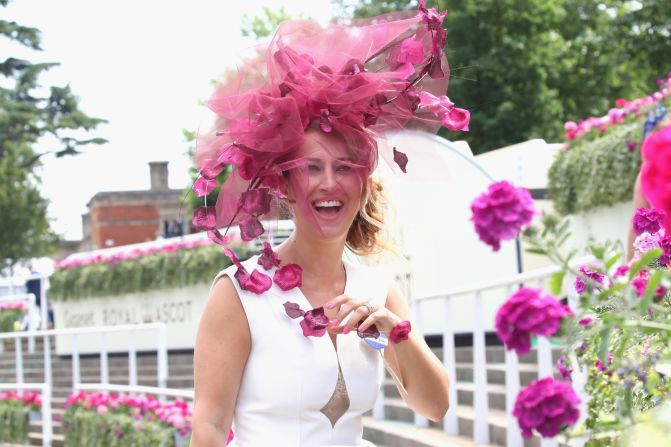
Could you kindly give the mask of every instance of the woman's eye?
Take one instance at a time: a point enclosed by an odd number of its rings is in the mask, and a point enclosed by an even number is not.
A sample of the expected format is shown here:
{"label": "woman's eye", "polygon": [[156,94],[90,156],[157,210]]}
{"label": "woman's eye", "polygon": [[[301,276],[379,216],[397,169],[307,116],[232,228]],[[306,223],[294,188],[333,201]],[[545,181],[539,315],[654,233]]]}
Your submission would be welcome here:
{"label": "woman's eye", "polygon": [[321,167],[317,165],[313,164],[309,164],[308,167],[308,171],[314,173],[320,172],[321,171]]}
{"label": "woman's eye", "polygon": [[352,168],[348,165],[340,165],[335,168],[336,172],[343,173],[349,172],[351,169]]}

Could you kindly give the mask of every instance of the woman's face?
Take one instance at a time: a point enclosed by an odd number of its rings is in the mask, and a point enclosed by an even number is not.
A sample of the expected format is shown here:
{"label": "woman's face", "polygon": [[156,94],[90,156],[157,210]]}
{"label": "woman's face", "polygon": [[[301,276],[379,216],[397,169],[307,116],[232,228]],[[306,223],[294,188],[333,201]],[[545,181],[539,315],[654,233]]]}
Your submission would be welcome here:
{"label": "woman's face", "polygon": [[297,202],[292,204],[297,230],[311,234],[318,238],[333,239],[345,239],[349,229],[359,209],[364,191],[364,183],[366,178],[365,169],[355,163],[347,146],[341,138],[316,131],[309,131],[303,144],[296,150],[295,157],[300,160],[298,167],[291,170],[288,179],[287,196]]}

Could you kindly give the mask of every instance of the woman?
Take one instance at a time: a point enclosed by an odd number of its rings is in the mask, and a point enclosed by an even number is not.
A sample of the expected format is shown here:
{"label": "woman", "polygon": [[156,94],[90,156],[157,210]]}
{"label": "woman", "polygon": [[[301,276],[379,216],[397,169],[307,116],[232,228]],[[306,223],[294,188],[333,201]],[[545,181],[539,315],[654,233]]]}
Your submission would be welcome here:
{"label": "woman", "polygon": [[354,30],[333,25],[323,29],[308,22],[284,22],[269,46],[266,79],[259,88],[241,91],[239,85],[220,87],[209,105],[219,115],[218,130],[200,140],[197,157],[201,177],[193,188],[205,195],[228,163],[235,167],[221,190],[217,204],[197,210],[193,222],[208,230],[212,240],[222,240],[218,229],[238,222],[242,239],[252,240],[264,233],[258,217],[277,216],[279,202],[290,210],[296,226],[290,238],[274,249],[266,243],[261,253],[241,263],[229,249],[225,251],[235,263],[217,276],[200,323],[195,350],[195,400],[192,447],[225,445],[232,427],[235,435],[231,445],[344,446],[372,445],[362,440],[362,415],[372,408],[382,383],[383,361],[394,378],[402,398],[411,409],[434,421],[441,419],[448,409],[448,378],[440,361],[432,353],[419,332],[411,330],[409,308],[387,273],[345,260],[345,248],[362,256],[375,252],[383,245],[377,238],[382,225],[381,186],[371,176],[380,155],[395,162],[397,172],[411,172],[407,156],[394,148],[392,154],[382,153],[376,142],[382,132],[416,124],[435,131],[438,120],[450,128],[467,128],[468,113],[455,107],[446,96],[436,97],[429,92],[443,93],[446,87],[445,32],[440,25],[445,16],[421,3],[419,15],[403,20],[385,20]]}

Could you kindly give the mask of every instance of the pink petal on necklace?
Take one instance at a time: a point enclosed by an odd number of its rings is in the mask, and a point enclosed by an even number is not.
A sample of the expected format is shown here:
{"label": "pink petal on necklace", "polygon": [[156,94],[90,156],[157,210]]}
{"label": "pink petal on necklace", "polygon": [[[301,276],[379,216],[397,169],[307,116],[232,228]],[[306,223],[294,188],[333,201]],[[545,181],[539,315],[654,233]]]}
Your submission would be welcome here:
{"label": "pink petal on necklace", "polygon": [[288,264],[278,269],[275,273],[273,280],[282,290],[286,291],[296,287],[300,287],[302,283],[302,268],[297,264]]}
{"label": "pink petal on necklace", "polygon": [[239,223],[240,235],[243,241],[252,241],[257,237],[264,233],[265,230],[259,220],[255,217],[251,215]]}
{"label": "pink petal on necklace", "polygon": [[257,216],[268,213],[270,210],[270,206],[271,196],[267,188],[257,188],[242,193],[239,204],[242,210],[251,215]]}
{"label": "pink petal on necklace", "polygon": [[194,212],[194,216],[192,222],[196,227],[209,230],[216,228],[216,212],[215,207],[211,206],[203,207],[205,206],[197,208]]}
{"label": "pink petal on necklace", "polygon": [[258,259],[258,264],[263,266],[265,270],[270,270],[274,266],[279,266],[281,262],[277,254],[273,250],[268,241],[263,243],[264,248],[261,251],[261,255]]}
{"label": "pink petal on necklace", "polygon": [[393,155],[394,161],[399,167],[402,171],[404,173],[406,173],[406,166],[408,162],[408,158],[406,154],[397,150],[395,146],[393,149]]}
{"label": "pink petal on necklace", "polygon": [[305,315],[305,311],[301,310],[298,304],[291,302],[285,302],[284,304],[285,312],[290,318],[294,319],[299,318]]}

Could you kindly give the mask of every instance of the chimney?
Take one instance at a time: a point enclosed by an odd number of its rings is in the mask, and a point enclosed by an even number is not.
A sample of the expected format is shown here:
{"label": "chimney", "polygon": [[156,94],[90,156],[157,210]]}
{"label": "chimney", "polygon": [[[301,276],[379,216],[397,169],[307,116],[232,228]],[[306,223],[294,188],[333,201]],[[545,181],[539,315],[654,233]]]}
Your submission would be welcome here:
{"label": "chimney", "polygon": [[164,190],[169,189],[168,182],[168,162],[149,162],[150,168],[150,178],[151,186],[150,188],[152,191],[157,190]]}

